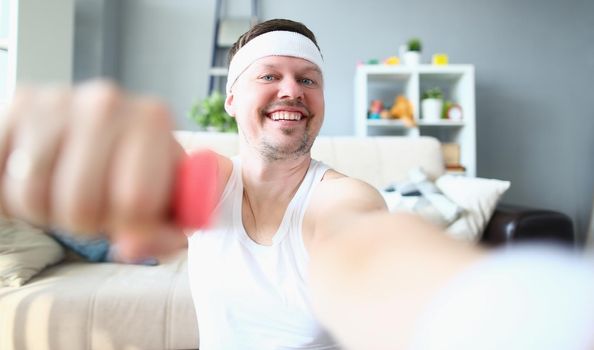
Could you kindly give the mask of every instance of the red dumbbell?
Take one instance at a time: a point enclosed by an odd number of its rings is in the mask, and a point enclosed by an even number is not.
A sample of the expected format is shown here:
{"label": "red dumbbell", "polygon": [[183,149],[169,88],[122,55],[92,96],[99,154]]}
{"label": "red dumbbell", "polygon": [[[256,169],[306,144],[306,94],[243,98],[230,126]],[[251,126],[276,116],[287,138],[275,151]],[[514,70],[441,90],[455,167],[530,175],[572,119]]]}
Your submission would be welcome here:
{"label": "red dumbbell", "polygon": [[217,155],[211,151],[201,151],[190,154],[184,159],[180,163],[177,170],[173,193],[172,205],[173,217],[174,221],[178,227],[193,229],[203,228],[209,225],[215,208],[218,202],[218,164]]}

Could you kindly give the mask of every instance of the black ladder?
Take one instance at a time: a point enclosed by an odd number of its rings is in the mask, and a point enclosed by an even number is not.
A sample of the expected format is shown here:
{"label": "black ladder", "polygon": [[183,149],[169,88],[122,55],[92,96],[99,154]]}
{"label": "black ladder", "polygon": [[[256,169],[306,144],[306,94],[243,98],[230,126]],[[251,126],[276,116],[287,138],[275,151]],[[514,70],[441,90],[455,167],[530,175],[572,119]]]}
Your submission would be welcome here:
{"label": "black ladder", "polygon": [[224,96],[225,90],[226,79],[228,71],[227,66],[228,66],[227,57],[229,50],[238,37],[254,25],[258,23],[258,7],[257,0],[251,0],[251,13],[249,17],[239,17],[231,18],[222,15],[227,9],[223,6],[224,0],[216,0],[215,7],[215,18],[213,36],[213,44],[211,62],[209,73],[209,81],[208,96],[215,91],[220,91]]}

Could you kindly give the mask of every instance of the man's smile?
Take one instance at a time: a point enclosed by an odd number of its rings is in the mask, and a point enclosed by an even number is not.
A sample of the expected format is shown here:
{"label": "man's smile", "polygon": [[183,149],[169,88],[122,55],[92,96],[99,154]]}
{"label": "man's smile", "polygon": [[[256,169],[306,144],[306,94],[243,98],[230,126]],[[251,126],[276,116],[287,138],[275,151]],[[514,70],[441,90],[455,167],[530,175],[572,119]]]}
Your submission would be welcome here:
{"label": "man's smile", "polygon": [[290,101],[277,101],[267,106],[264,110],[264,114],[267,118],[272,120],[276,122],[281,122],[285,121],[292,124],[300,121],[304,121],[311,117],[311,113],[304,103],[298,100],[292,100]]}
{"label": "man's smile", "polygon": [[268,114],[268,117],[275,121],[283,120],[294,121],[298,121],[302,119],[302,114],[298,112],[281,111],[277,111],[272,113]]}

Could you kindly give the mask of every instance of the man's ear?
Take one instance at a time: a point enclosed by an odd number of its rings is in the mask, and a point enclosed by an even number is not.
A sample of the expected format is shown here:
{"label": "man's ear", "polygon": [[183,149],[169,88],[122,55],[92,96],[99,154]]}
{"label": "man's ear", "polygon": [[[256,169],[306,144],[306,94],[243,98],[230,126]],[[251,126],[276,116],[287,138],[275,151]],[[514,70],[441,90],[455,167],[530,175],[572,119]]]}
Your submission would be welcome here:
{"label": "man's ear", "polygon": [[230,116],[235,117],[235,107],[233,103],[233,99],[234,95],[232,93],[228,93],[225,99],[225,104],[224,106],[226,111]]}

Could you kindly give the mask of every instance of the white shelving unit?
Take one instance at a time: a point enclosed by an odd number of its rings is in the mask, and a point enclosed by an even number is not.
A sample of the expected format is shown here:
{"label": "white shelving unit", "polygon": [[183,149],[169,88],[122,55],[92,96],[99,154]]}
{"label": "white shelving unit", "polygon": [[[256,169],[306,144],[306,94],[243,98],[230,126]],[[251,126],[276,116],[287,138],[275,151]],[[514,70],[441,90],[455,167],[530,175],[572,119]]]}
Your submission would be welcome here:
{"label": "white shelving unit", "polygon": [[0,107],[8,103],[18,83],[53,83],[68,84],[72,83],[74,19],[74,0],[54,0],[50,1],[28,0],[0,0]]}
{"label": "white shelving unit", "polygon": [[[442,66],[426,65],[410,66],[398,65],[394,66],[386,65],[362,65],[357,67],[355,79],[355,94],[354,103],[355,131],[358,136],[393,135],[400,135],[412,137],[425,136],[434,136],[443,143],[457,143],[460,147],[460,162],[466,169],[466,176],[476,176],[476,141],[474,65],[450,65]],[[462,108],[463,118],[455,121],[444,119],[433,121],[424,121],[420,112],[422,91],[438,86],[444,93],[444,99],[453,101]],[[412,104],[416,127],[407,128],[402,121],[395,119],[368,119],[368,111],[372,100],[379,99],[387,106],[391,106],[398,95],[404,95]]]}

